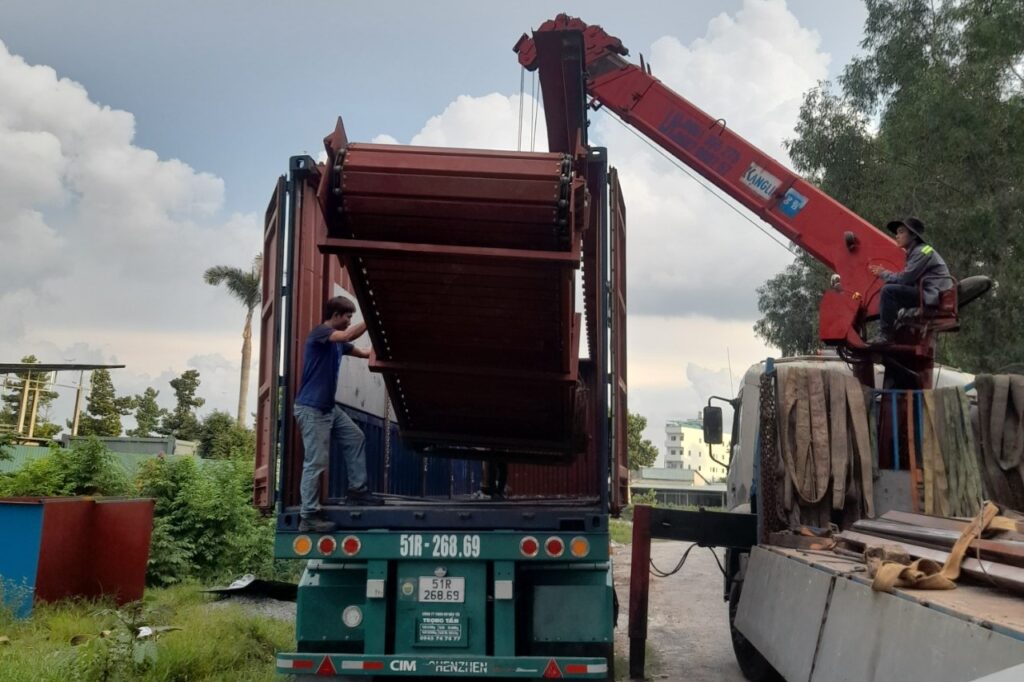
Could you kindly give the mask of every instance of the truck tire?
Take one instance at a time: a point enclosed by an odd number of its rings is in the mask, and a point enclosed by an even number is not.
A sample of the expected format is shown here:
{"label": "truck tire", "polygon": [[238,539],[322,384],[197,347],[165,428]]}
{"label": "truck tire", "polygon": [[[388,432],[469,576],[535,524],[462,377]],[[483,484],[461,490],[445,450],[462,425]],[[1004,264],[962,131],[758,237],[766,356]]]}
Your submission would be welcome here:
{"label": "truck tire", "polygon": [[745,678],[751,682],[784,682],[784,679],[743,634],[739,632],[735,626],[735,620],[742,587],[742,581],[734,581],[730,590],[729,599],[729,620],[732,645],[737,662]]}

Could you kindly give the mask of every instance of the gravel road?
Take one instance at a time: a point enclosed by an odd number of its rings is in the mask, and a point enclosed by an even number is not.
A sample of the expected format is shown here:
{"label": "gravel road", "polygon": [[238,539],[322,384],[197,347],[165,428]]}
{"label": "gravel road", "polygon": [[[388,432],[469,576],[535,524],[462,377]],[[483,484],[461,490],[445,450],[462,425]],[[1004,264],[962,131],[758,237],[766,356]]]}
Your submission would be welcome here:
{"label": "gravel road", "polygon": [[[717,564],[708,549],[694,547],[681,571],[667,578],[651,577],[646,674],[647,679],[695,682],[745,682],[733,655],[728,624],[728,608],[722,597],[723,579]],[[629,651],[628,617],[630,559],[631,545],[615,545],[614,560],[615,585],[620,602],[620,614],[616,636],[616,657],[625,661]],[[689,544],[680,542],[654,541],[651,550],[652,561],[661,571],[668,571],[675,566]],[[621,664],[616,667],[624,671],[628,668]]]}

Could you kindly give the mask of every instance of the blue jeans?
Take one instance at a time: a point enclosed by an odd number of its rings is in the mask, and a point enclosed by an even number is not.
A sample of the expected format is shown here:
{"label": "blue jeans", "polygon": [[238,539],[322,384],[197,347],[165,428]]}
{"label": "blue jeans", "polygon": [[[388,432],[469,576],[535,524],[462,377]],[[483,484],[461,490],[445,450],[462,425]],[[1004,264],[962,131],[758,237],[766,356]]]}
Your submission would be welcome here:
{"label": "blue jeans", "polygon": [[894,284],[890,283],[884,285],[881,291],[880,308],[880,328],[883,333],[891,333],[899,310],[903,308],[912,308],[920,305],[920,294],[917,286]]}
{"label": "blue jeans", "polygon": [[332,446],[344,453],[349,491],[365,491],[367,477],[366,472],[365,437],[362,431],[340,407],[334,406],[332,411],[324,412],[312,407],[295,404],[294,414],[299,425],[304,448],[304,457],[300,488],[302,518],[316,515],[320,510],[320,478],[328,465]]}

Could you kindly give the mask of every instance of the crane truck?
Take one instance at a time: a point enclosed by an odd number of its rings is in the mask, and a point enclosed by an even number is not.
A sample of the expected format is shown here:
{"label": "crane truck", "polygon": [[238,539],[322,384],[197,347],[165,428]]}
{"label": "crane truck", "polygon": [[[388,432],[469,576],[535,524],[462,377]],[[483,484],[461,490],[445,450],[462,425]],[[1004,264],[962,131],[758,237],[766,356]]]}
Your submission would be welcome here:
{"label": "crane truck", "polygon": [[[538,72],[547,118],[547,153],[409,147],[350,142],[340,119],[325,140],[325,161],[295,155],[278,183],[266,213],[255,502],[277,514],[276,557],[306,561],[299,588],[295,650],[278,654],[277,669],[282,674],[365,677],[460,677],[614,680],[613,630],[619,610],[612,583],[608,520],[627,500],[625,324],[625,202],[607,150],[588,141],[587,110],[605,106],[839,274],[821,302],[821,334],[867,383],[876,359],[885,364],[890,386],[928,387],[937,333],[957,328],[960,308],[988,285],[964,280],[938,306],[906,317],[893,345],[871,348],[864,343],[866,325],[878,315],[879,281],[867,275],[869,264],[900,270],[905,256],[892,239],[662,84],[645,65],[629,64],[621,41],[577,19],[560,15],[514,45],[522,66]],[[322,483],[324,513],[339,525],[336,532],[313,534],[298,531],[302,448],[291,414],[302,365],[302,339],[322,318],[323,302],[337,294],[352,298],[367,323],[373,351],[367,368],[345,361],[335,400],[366,433],[370,484],[383,498],[379,506],[345,506],[345,470],[336,452]],[[757,541],[757,514],[700,513],[680,520],[670,536],[730,548],[729,581],[738,584]],[[472,496],[482,477],[482,462],[508,465],[509,494],[501,499]],[[631,636],[647,614],[630,606]],[[633,563],[633,580],[647,577],[647,561]]]}

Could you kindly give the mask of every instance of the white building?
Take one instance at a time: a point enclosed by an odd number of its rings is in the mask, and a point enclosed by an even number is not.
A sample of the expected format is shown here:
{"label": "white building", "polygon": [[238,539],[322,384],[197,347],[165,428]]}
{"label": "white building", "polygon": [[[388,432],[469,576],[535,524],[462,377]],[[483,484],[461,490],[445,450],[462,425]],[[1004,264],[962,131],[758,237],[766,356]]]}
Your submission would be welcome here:
{"label": "white building", "polygon": [[[723,434],[723,443],[711,446],[711,454],[707,445],[703,439],[703,426],[701,420],[668,420],[665,426],[665,469],[690,469],[695,472],[694,484],[706,484],[725,479],[727,473],[725,465],[729,463],[730,437]],[[714,462],[712,456],[719,461]]]}

